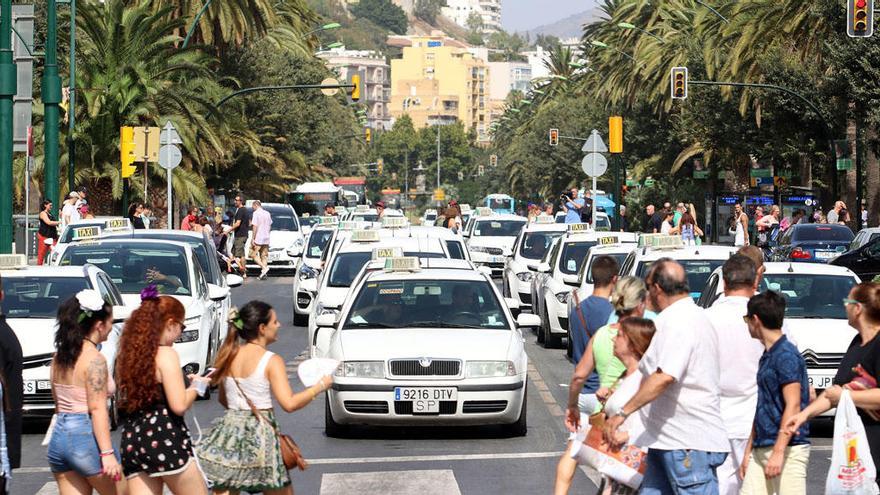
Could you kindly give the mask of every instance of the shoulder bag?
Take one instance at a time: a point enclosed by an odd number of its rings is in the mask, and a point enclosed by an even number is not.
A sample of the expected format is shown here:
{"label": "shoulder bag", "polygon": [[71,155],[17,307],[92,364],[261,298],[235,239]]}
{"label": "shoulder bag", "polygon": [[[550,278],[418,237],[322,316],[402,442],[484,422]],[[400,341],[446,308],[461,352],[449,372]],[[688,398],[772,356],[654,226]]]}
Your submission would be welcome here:
{"label": "shoulder bag", "polygon": [[265,421],[272,427],[279,441],[282,458],[286,469],[289,470],[295,467],[302,471],[308,467],[308,463],[304,458],[300,449],[293,439],[289,436],[280,432],[276,425],[269,422],[257,408],[245,393],[240,386],[237,379],[232,379],[239,391],[245,399],[255,417],[260,421]]}

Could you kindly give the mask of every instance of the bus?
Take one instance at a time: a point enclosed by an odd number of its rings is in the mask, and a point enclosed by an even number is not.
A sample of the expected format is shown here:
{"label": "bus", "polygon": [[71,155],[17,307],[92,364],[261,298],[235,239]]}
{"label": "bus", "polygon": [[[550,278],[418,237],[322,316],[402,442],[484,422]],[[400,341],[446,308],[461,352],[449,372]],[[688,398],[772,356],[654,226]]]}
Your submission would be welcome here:
{"label": "bus", "polygon": [[[354,206],[357,204],[367,204],[366,195],[366,177],[359,176],[361,177],[338,177],[333,180],[333,184],[341,188],[345,191],[348,204],[345,206]],[[354,202],[350,201],[353,196]]]}
{"label": "bus", "polygon": [[501,214],[515,214],[515,201],[511,196],[504,194],[490,194],[483,199],[482,205],[490,208],[495,212]]}
{"label": "bus", "polygon": [[299,185],[295,190],[287,194],[287,202],[292,205],[298,216],[309,215],[323,215],[325,205],[329,203],[335,206],[340,206],[345,205],[343,193],[343,189],[335,185],[331,182],[308,182]]}
{"label": "bus", "polygon": [[401,190],[396,188],[385,188],[381,190],[381,199],[386,204],[386,208],[395,209],[400,209],[401,205]]}

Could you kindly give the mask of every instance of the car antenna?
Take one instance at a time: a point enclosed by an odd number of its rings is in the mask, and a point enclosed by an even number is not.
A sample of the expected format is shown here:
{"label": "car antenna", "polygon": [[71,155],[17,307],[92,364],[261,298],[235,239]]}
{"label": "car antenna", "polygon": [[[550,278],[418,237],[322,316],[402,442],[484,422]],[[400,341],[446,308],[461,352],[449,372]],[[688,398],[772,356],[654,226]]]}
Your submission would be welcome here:
{"label": "car antenna", "polygon": [[787,270],[788,273],[794,273],[793,266],[791,261],[789,261],[789,266]]}

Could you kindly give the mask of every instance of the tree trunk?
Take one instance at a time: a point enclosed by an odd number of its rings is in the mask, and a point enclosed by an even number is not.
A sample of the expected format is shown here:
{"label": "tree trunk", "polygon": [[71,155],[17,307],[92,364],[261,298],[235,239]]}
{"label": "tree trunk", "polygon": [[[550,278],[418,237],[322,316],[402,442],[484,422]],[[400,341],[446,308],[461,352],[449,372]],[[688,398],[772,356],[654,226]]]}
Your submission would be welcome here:
{"label": "tree trunk", "polygon": [[875,226],[880,225],[880,160],[878,160],[877,145],[877,131],[873,126],[869,126],[866,130],[865,160],[864,165],[866,173],[865,181],[866,191],[866,199],[868,214],[868,226]]}
{"label": "tree trunk", "polygon": [[855,116],[855,102],[850,102],[846,128],[847,144],[849,151],[849,155],[852,160],[852,168],[846,171],[845,188],[842,198],[845,203],[850,216],[850,227],[855,226],[855,231],[858,231],[860,205],[856,204],[856,188],[857,180],[855,163],[857,159],[857,146],[858,132]]}

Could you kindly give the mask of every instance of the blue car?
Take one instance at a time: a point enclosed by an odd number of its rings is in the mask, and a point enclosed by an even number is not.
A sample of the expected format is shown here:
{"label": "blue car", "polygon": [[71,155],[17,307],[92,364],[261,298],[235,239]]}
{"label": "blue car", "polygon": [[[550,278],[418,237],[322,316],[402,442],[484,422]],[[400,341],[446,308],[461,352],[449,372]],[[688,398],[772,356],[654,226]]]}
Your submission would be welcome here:
{"label": "blue car", "polygon": [[810,224],[794,224],[780,237],[778,245],[773,248],[770,257],[771,261],[786,261],[824,263],[846,251],[854,237],[853,233],[850,228],[844,225],[832,224]]}

